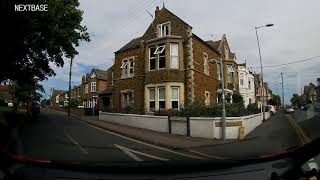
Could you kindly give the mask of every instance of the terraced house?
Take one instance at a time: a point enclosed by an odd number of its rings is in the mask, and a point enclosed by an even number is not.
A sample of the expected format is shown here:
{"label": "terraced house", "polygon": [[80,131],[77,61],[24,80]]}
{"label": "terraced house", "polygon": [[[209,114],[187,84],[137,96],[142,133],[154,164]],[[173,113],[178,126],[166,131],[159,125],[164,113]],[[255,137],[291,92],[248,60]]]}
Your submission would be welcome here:
{"label": "terraced house", "polygon": [[239,89],[238,84],[237,67],[235,54],[231,52],[225,35],[218,41],[205,41],[193,33],[192,27],[167,9],[163,7],[160,11],[158,6],[155,11],[155,18],[142,36],[134,39],[129,42],[115,53],[115,62],[112,68],[112,87],[108,87],[104,94],[104,98],[114,100],[108,105],[113,107],[117,112],[129,107],[141,108],[146,112],[152,112],[156,110],[174,109],[178,109],[196,100],[200,100],[206,104],[215,104],[221,101],[221,82],[220,63],[222,59],[224,63],[224,76],[227,80],[226,87],[229,96],[228,100],[232,103],[232,94]]}
{"label": "terraced house", "polygon": [[98,94],[107,88],[107,71],[106,71],[99,69],[93,68],[90,73],[82,77],[81,90],[83,106],[86,114],[90,114],[94,113],[96,116],[98,113],[99,108],[98,105]]}

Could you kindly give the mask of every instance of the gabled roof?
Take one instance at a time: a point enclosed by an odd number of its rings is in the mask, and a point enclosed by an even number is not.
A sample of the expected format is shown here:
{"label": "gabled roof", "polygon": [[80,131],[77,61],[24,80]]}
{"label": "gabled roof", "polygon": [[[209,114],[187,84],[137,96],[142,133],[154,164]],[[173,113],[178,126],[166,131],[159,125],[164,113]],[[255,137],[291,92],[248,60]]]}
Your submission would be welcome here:
{"label": "gabled roof", "polygon": [[217,53],[220,54],[220,52],[214,48],[209,44],[208,45],[207,41],[202,40],[201,38],[194,34],[191,35],[201,41],[207,46]]}
{"label": "gabled roof", "polygon": [[140,43],[142,39],[142,37],[138,37],[138,38],[133,39],[117,51],[115,53],[121,52],[132,49],[137,48],[141,47],[140,46]]}
{"label": "gabled roof", "polygon": [[219,47],[221,43],[221,40],[215,41],[210,40],[208,41],[204,41],[212,47],[213,48],[217,50],[215,51],[219,51]]}
{"label": "gabled roof", "polygon": [[67,91],[61,90],[56,90],[54,89],[52,93],[53,94],[62,94],[66,92]]}
{"label": "gabled roof", "polygon": [[99,69],[95,68],[93,68],[91,73],[94,72],[95,74],[97,79],[106,80],[107,80],[107,72],[104,70]]}

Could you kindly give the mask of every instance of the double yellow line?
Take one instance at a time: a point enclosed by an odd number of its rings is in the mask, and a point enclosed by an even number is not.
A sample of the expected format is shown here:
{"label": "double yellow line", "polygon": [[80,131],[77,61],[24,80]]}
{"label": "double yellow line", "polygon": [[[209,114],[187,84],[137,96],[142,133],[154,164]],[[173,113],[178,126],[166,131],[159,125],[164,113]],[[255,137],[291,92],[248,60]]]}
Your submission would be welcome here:
{"label": "double yellow line", "polygon": [[288,118],[289,123],[290,123],[295,130],[298,135],[300,140],[303,143],[301,144],[306,144],[311,142],[312,141],[305,133],[298,125],[294,120],[291,115],[286,114],[286,115]]}

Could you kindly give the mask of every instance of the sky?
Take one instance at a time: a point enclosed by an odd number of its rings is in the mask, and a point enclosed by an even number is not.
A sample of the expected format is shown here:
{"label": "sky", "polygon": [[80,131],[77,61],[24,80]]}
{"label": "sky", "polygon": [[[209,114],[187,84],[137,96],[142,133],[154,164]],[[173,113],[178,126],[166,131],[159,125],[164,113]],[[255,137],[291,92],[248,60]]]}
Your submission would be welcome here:
{"label": "sky", "polygon": [[[246,0],[237,1],[231,0],[218,1],[213,0],[120,0],[115,1],[107,0],[80,0],[80,9],[84,11],[82,24],[86,26],[91,37],[91,42],[83,42],[77,48],[79,55],[75,57],[72,69],[72,85],[80,85],[82,75],[88,74],[93,67],[107,69],[114,63],[114,53],[132,39],[142,35],[153,20],[150,14],[154,15],[155,6],[162,7],[164,2],[165,7],[189,24],[193,27],[193,32],[204,40],[219,40],[225,33],[232,52],[236,53],[238,63],[247,62],[247,66],[252,67],[253,71],[260,73],[259,57],[256,36],[254,27],[272,23],[274,27],[262,28],[258,29],[263,66],[269,66],[288,63],[305,59],[316,57],[308,61],[284,66],[264,68],[264,81],[268,82],[270,88],[274,94],[281,94],[281,79],[280,72],[283,72],[284,84],[285,102],[288,103],[294,92],[300,94],[302,87],[310,82],[316,83],[316,78],[320,77],[320,32],[320,19],[320,0],[301,1],[297,0],[270,0],[266,1]],[[65,64],[64,68],[58,68],[51,64],[57,75],[42,82],[46,91],[44,98],[48,98],[51,88],[68,90],[69,59],[65,59]]]}

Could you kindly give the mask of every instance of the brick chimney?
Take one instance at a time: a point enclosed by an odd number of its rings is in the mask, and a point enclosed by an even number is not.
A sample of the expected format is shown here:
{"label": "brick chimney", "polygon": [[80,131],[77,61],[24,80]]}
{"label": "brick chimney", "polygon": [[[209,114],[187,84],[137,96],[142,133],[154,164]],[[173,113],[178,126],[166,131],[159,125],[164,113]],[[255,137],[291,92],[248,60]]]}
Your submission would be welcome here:
{"label": "brick chimney", "polygon": [[157,6],[155,12],[155,19],[157,17],[160,11],[159,8],[159,6]]}

